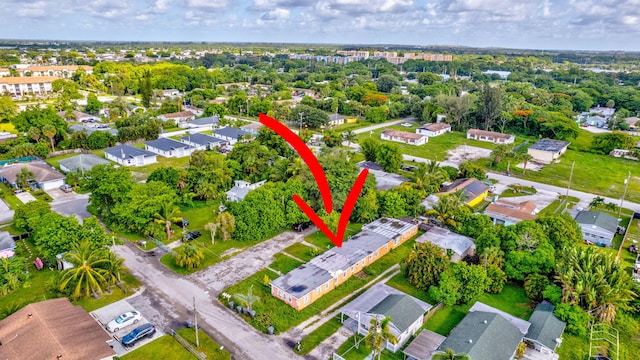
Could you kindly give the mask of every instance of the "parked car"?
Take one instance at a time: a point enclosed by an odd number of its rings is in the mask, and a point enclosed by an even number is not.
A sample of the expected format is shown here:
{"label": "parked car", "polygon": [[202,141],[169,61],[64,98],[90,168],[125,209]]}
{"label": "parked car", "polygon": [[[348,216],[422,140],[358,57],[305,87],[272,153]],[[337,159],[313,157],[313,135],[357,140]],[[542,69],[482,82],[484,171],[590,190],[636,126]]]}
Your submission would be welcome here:
{"label": "parked car", "polygon": [[301,232],[310,227],[312,223],[310,222],[304,222],[302,223],[301,223],[294,225],[293,229],[298,232]]}
{"label": "parked car", "polygon": [[187,219],[183,218],[181,218],[181,219],[175,222],[177,226],[182,227],[187,227],[189,225],[189,221]]}
{"label": "parked car", "polygon": [[137,324],[142,318],[140,313],[136,311],[130,311],[132,312],[127,312],[120,315],[111,321],[107,324],[106,329],[110,332],[115,332],[132,324]]}
{"label": "parked car", "polygon": [[134,346],[137,342],[146,337],[151,337],[155,334],[156,330],[155,326],[151,323],[147,323],[135,329],[126,335],[122,338],[121,342],[124,347],[129,347]]}
{"label": "parked car", "polygon": [[185,236],[183,240],[184,241],[190,241],[194,240],[198,238],[202,235],[200,232],[188,232]]}
{"label": "parked car", "polygon": [[70,185],[66,184],[65,184],[60,187],[60,188],[63,192],[68,193],[73,191],[73,189]]}
{"label": "parked car", "polygon": [[406,127],[412,127],[412,124],[407,122],[403,123],[402,122],[401,126]]}

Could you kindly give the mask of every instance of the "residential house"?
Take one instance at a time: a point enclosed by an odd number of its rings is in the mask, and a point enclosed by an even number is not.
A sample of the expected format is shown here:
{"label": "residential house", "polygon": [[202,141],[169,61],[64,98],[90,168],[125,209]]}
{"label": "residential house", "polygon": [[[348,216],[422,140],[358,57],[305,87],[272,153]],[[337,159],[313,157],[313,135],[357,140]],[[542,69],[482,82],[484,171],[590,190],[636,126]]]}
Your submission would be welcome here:
{"label": "residential house", "polygon": [[397,219],[381,218],[362,227],[362,231],[343,242],[342,247],[335,247],[316,257],[307,263],[272,281],[271,286],[271,294],[285,302],[297,310],[300,310],[310,305],[318,299],[355,275],[393,249],[404,243],[417,233],[418,225]]}
{"label": "residential house", "polygon": [[201,118],[186,122],[182,122],[177,125],[181,128],[196,129],[200,128],[201,129],[212,129],[217,126],[218,126],[219,122],[219,117],[215,116]]}
{"label": "residential house", "polygon": [[181,138],[182,142],[193,147],[197,150],[214,150],[214,149],[223,147],[228,144],[225,140],[204,134],[198,133],[186,135]]}
{"label": "residential house", "polygon": [[66,173],[75,171],[88,172],[92,170],[95,166],[99,165],[103,165],[110,164],[110,162],[96,155],[92,154],[81,154],[79,155],[60,160],[58,162],[60,170]]}
{"label": "residential house", "polygon": [[370,174],[373,174],[376,179],[376,190],[386,190],[394,188],[405,182],[410,181],[401,175],[387,172],[383,171],[381,166],[375,162],[367,161],[363,161],[358,163],[357,162],[357,166],[364,169],[364,168],[368,169]]}
{"label": "residential house", "polygon": [[204,112],[204,110],[191,105],[184,105],[182,110],[189,111],[195,115],[196,117],[198,116],[202,116]]}
{"label": "residential house", "polygon": [[[529,319],[531,325],[527,333],[524,337],[525,342],[532,345],[535,350],[544,354],[553,355],[557,347],[561,345],[561,338],[567,323],[558,319],[553,313],[555,306],[545,300],[540,303],[536,306],[535,310]],[[555,359],[551,355],[549,359]]]}
{"label": "residential house", "polygon": [[459,262],[467,256],[472,256],[476,254],[476,247],[473,239],[450,231],[444,228],[434,226],[416,239],[416,243],[422,243],[429,242],[443,249],[446,253],[450,253],[450,262]]}
{"label": "residential house", "polygon": [[640,118],[636,117],[629,117],[624,119],[624,120],[628,125],[629,123],[630,130],[635,130],[636,132],[639,128],[640,130]]}
{"label": "residential house", "polygon": [[462,191],[464,200],[466,204],[472,207],[478,204],[484,200],[488,194],[489,186],[474,178],[465,178],[452,181],[454,182],[444,184],[440,192],[433,194],[438,197],[455,194],[458,191]]}
{"label": "residential house", "polygon": [[216,129],[212,132],[214,136],[222,139],[229,142],[232,145],[239,141],[241,141],[248,136],[253,136],[250,132],[240,129],[229,127],[222,128]]}
{"label": "residential house", "polygon": [[403,143],[411,145],[423,145],[427,143],[428,137],[424,135],[417,134],[396,130],[388,129],[381,132],[381,139],[391,141]]}
{"label": "residential house", "polygon": [[434,355],[439,352],[438,349],[446,337],[429,330],[423,329],[403,351],[406,360],[431,360]]}
{"label": "residential house", "polygon": [[164,121],[174,121],[177,123],[185,122],[195,120],[195,114],[191,113],[193,112],[186,110],[188,111],[183,111],[172,113],[159,115],[157,119]]}
{"label": "residential house", "polygon": [[9,93],[11,96],[20,98],[27,95],[38,95],[43,96],[52,93],[52,82],[58,79],[57,77],[45,76],[40,77],[0,77],[0,94]]}
{"label": "residential house", "polygon": [[626,159],[635,160],[640,160],[640,149],[629,150],[619,149],[613,149],[609,154],[610,156],[617,157],[622,157]]}
{"label": "residential house", "polygon": [[440,346],[440,351],[444,352],[448,349],[452,349],[456,353],[463,353],[474,359],[513,360],[518,345],[522,342],[524,334],[528,331],[530,324],[527,322],[485,305],[476,303],[470,311],[452,331]]}
{"label": "residential house", "polygon": [[150,151],[142,149],[129,145],[118,145],[104,150],[106,158],[119,164],[125,166],[142,166],[152,164],[157,162],[157,155]]}
{"label": "residential house", "polygon": [[4,359],[110,359],[117,354],[109,344],[114,340],[93,317],[80,306],[75,306],[65,297],[63,297],[29,304],[0,321],[0,350]]}
{"label": "residential house", "polygon": [[19,76],[24,77],[45,77],[66,78],[70,78],[80,69],[84,70],[86,74],[92,74],[94,69],[90,66],[62,65],[55,65],[53,66],[32,66],[21,68],[15,69]]}
{"label": "residential house", "polygon": [[12,133],[1,131],[0,132],[0,143],[5,143],[9,140],[13,140],[17,139],[17,135]]}
{"label": "residential house", "polygon": [[570,143],[566,141],[550,139],[542,139],[537,142],[529,147],[527,153],[533,157],[533,161],[546,164],[549,164],[558,159],[561,155],[565,153]]}
{"label": "residential house", "polygon": [[118,130],[114,128],[104,127],[107,125],[103,125],[103,127],[99,127],[91,126],[76,124],[71,124],[67,129],[70,133],[77,132],[84,132],[88,135],[96,131],[104,131],[109,132],[112,136],[116,137],[118,134]]}
{"label": "residential house", "polygon": [[76,121],[85,123],[86,122],[91,122],[100,120],[100,117],[75,110],[69,111],[60,111],[56,114],[67,121]]}
{"label": "residential house", "polygon": [[584,121],[584,123],[590,126],[602,127],[607,124],[607,119],[601,116],[595,115],[596,116],[591,116],[587,117]]}
{"label": "residential house", "polygon": [[617,232],[618,224],[618,220],[614,217],[606,213],[595,211],[579,211],[575,218],[576,221],[580,226],[582,230],[583,239],[594,244],[596,244],[611,247],[613,238]]}
{"label": "residential house", "polygon": [[503,199],[499,199],[488,206],[485,210],[484,214],[490,217],[494,224],[501,224],[506,226],[515,224],[524,220],[531,220],[536,219],[537,207],[533,202],[528,201],[517,203],[508,201]]}
{"label": "residential house", "polygon": [[6,77],[11,76],[11,72],[9,68],[6,68],[0,67],[0,77]]}
{"label": "residential house", "polygon": [[195,149],[195,148],[183,142],[181,142],[168,138],[158,138],[158,139],[145,142],[145,149],[161,156],[169,158],[170,157],[180,158],[183,157],[190,156]]}
{"label": "residential house", "polygon": [[341,125],[345,123],[345,116],[335,113],[329,115],[329,120],[328,125],[333,126]]}
{"label": "residential house", "polygon": [[180,96],[180,91],[176,89],[165,89],[163,90],[162,91],[162,95],[163,97],[172,99],[176,98]]}
{"label": "residential house", "polygon": [[469,139],[481,141],[490,142],[497,144],[512,144],[515,140],[515,136],[510,134],[506,134],[495,132],[476,129],[469,129],[467,132],[467,138]]}
{"label": "residential house", "polygon": [[416,133],[421,135],[425,135],[429,137],[433,137],[438,136],[451,131],[451,126],[446,123],[433,123],[429,124],[426,124],[416,129]]}
{"label": "residential house", "polygon": [[[341,309],[341,320],[349,329],[366,337],[373,319],[381,320],[387,317],[391,319],[388,330],[399,340],[395,345],[385,341],[383,347],[395,353],[422,327],[424,320],[424,314],[431,309],[431,305],[404,293],[383,283],[377,283]],[[343,319],[346,314],[347,319]]]}
{"label": "residential house", "polygon": [[240,180],[235,180],[233,188],[226,192],[227,200],[231,202],[242,201],[250,191],[258,188],[265,184],[266,180],[258,182],[252,184],[248,182]]}
{"label": "residential house", "polygon": [[22,174],[22,169],[26,169],[31,175],[29,177],[29,183],[33,184],[42,190],[48,190],[57,188],[64,185],[65,175],[62,174],[50,165],[40,159],[32,162],[6,165],[0,169],[0,178],[6,183],[15,188],[19,188],[17,182],[19,174]]}
{"label": "residential house", "polygon": [[241,127],[240,128],[240,129],[248,132],[255,136],[259,135],[259,130],[265,126],[262,123],[258,122],[252,122],[248,124]]}
{"label": "residential house", "polygon": [[17,247],[16,243],[13,239],[13,237],[9,232],[5,231],[0,231],[0,252],[7,251],[12,251]]}
{"label": "residential house", "polygon": [[589,109],[589,113],[597,114],[601,115],[607,119],[614,115],[616,109],[612,108],[604,107],[600,106],[596,106]]}

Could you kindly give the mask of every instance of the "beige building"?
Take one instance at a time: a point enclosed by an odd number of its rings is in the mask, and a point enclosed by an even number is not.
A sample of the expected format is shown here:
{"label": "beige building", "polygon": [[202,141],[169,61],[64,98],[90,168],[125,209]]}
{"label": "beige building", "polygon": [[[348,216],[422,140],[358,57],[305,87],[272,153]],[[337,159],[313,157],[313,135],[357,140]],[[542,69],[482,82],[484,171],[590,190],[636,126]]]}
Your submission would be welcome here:
{"label": "beige building", "polygon": [[22,77],[45,77],[47,76],[59,78],[71,78],[79,69],[83,69],[88,74],[92,74],[94,69],[90,66],[64,65],[57,65],[55,66],[32,66],[24,68],[16,69],[16,72]]}
{"label": "beige building", "polygon": [[411,145],[422,145],[426,144],[428,140],[428,136],[401,131],[388,129],[389,130],[384,130],[381,134],[381,139],[391,141],[403,143]]}
{"label": "beige building", "polygon": [[510,134],[506,134],[495,132],[476,129],[469,129],[467,132],[467,138],[470,139],[488,142],[491,142],[497,144],[512,144],[515,140],[515,136]]}
{"label": "beige building", "polygon": [[560,140],[546,139],[542,139],[531,146],[527,150],[528,154],[532,156],[535,162],[543,163],[547,164],[551,163],[559,158],[563,154],[566,152],[567,148],[570,144],[570,142]]}
{"label": "beige building", "polygon": [[0,94],[8,93],[12,96],[19,97],[26,95],[45,95],[52,92],[52,82],[58,79],[57,77],[47,76],[42,76],[40,77],[0,77]]}

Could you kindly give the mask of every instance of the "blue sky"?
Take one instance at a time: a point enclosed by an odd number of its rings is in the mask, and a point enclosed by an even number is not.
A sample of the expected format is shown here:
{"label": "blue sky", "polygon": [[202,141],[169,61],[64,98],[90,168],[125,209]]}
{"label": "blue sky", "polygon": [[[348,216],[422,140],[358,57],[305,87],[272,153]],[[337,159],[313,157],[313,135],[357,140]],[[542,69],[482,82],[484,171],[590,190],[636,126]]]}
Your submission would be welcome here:
{"label": "blue sky", "polygon": [[1,0],[3,29],[0,37],[10,39],[104,40],[133,41],[287,42],[306,43],[448,45],[545,49],[619,50],[640,51],[640,0],[430,0],[424,1],[404,0],[110,0]]}

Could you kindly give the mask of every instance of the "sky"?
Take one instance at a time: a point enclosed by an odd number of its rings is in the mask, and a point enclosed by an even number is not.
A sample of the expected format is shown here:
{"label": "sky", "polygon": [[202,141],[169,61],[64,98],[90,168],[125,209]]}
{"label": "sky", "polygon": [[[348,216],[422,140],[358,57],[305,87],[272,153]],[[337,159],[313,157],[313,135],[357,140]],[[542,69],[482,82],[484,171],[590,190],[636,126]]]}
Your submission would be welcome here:
{"label": "sky", "polygon": [[9,39],[135,41],[270,42],[285,43],[368,44],[442,45],[531,49],[640,51],[640,0],[429,0],[425,1],[403,0],[106,0],[0,0],[2,27],[0,38]]}

